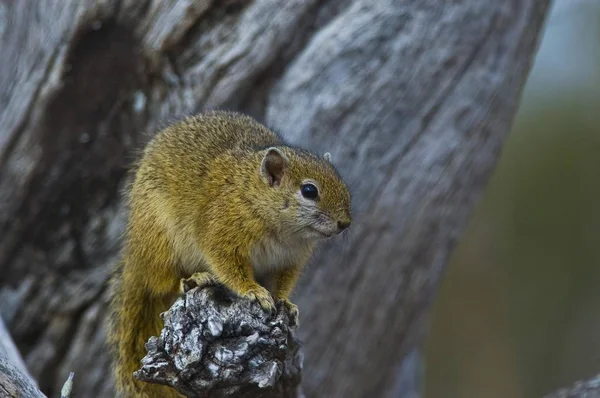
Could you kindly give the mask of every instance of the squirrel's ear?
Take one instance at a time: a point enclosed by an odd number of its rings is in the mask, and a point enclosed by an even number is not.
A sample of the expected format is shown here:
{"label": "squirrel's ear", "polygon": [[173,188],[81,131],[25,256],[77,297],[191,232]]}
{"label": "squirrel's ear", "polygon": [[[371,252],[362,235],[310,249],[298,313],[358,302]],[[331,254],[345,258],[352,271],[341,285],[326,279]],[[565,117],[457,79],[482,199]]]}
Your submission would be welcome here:
{"label": "squirrel's ear", "polygon": [[328,152],[326,152],[323,157],[326,161],[331,163],[332,161],[331,154]]}
{"label": "squirrel's ear", "polygon": [[270,186],[274,187],[279,186],[287,167],[288,161],[285,155],[277,148],[272,147],[267,149],[267,151],[261,163],[261,170],[262,174],[266,179]]}

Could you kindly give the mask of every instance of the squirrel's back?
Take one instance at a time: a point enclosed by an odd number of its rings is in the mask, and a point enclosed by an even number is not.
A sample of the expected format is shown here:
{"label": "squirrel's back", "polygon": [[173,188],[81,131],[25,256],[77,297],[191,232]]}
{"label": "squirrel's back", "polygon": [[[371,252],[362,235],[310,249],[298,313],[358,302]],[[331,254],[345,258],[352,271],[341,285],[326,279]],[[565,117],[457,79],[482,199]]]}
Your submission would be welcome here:
{"label": "squirrel's back", "polygon": [[199,178],[208,173],[211,162],[217,157],[227,152],[249,153],[257,149],[283,144],[280,137],[250,117],[245,115],[232,112],[220,111],[214,111],[190,117],[178,123],[167,128],[158,134],[147,146],[144,153],[145,162],[150,163],[162,173],[167,173],[172,170],[184,170],[193,171],[195,176]]}

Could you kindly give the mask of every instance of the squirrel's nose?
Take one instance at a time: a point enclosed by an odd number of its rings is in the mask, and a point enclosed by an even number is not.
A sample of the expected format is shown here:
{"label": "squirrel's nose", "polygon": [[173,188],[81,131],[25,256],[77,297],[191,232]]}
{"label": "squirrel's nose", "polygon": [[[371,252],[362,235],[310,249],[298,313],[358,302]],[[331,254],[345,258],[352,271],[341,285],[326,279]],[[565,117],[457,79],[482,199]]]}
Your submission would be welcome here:
{"label": "squirrel's nose", "polygon": [[340,231],[341,231],[349,227],[351,223],[348,221],[338,221],[337,224]]}

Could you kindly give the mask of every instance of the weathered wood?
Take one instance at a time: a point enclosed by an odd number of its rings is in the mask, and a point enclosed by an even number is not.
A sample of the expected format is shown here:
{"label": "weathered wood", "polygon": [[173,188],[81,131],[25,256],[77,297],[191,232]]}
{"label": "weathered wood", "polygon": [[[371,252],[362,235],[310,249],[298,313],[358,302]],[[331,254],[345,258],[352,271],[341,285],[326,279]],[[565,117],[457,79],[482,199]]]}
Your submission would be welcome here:
{"label": "weathered wood", "polygon": [[300,387],[302,364],[300,344],[289,326],[289,314],[282,304],[278,307],[278,313],[272,317],[267,316],[258,303],[238,298],[219,286],[192,289],[183,297],[179,298],[163,316],[165,325],[160,337],[152,337],[147,344],[148,352],[135,376],[143,381],[169,385],[187,397],[292,398],[302,397]]}
{"label": "weathered wood", "polygon": [[600,373],[594,377],[587,380],[579,381],[573,384],[573,386],[562,388],[553,393],[546,396],[543,398],[600,398]]}
{"label": "weathered wood", "polygon": [[71,372],[62,387],[60,393],[60,397],[63,398],[70,398],[71,396],[73,386],[74,372]]}
{"label": "weathered wood", "polygon": [[0,396],[8,398],[18,398],[22,397],[33,398],[46,398],[46,396],[33,384],[31,379],[18,368],[9,361],[6,356],[0,353]]}
{"label": "weathered wood", "polygon": [[0,318],[0,354],[16,368],[26,377],[30,379],[31,384],[35,384],[35,381],[29,373],[24,362],[7,329],[1,316]]}
{"label": "weathered wood", "polygon": [[106,279],[117,252],[123,222],[117,197],[127,164],[148,135],[171,120],[206,108],[227,108],[248,113],[281,132],[294,143],[333,155],[333,160],[351,184],[356,205],[355,222],[345,245],[326,245],[306,271],[295,299],[300,308],[300,337],[305,343],[304,389],[308,396],[354,397],[383,396],[391,390],[404,355],[419,342],[421,321],[450,253],[493,168],[516,109],[542,27],[548,0],[425,0],[265,0],[243,1],[74,0],[33,2],[0,0],[0,255],[0,311],[41,390],[55,396],[70,372],[77,369],[73,396],[112,396],[103,328],[106,315]]}
{"label": "weathered wood", "polygon": [[45,397],[38,388],[35,381],[29,373],[20,354],[7,330],[1,317],[0,318],[0,396],[5,397]]}

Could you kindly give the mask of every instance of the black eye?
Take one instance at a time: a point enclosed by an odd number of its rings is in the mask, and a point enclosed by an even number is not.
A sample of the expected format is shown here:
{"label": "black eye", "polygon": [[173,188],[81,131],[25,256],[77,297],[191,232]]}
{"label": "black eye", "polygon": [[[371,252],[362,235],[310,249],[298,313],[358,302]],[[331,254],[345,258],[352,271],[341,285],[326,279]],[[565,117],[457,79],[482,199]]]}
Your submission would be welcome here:
{"label": "black eye", "polygon": [[308,183],[307,184],[303,184],[301,187],[301,192],[304,197],[308,199],[315,199],[318,197],[319,193],[317,188],[314,184]]}

